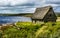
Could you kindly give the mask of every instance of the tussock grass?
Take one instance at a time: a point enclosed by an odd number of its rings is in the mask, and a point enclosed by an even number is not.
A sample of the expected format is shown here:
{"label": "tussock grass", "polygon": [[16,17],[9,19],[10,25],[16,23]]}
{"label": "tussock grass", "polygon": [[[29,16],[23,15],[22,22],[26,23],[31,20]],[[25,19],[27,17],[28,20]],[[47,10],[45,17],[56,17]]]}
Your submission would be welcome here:
{"label": "tussock grass", "polygon": [[[52,23],[50,22],[42,24],[38,23],[34,24],[36,23],[26,22],[18,22],[17,21],[16,26],[20,28],[18,29],[17,30],[15,26],[10,27],[6,27],[8,28],[3,30],[5,31],[1,30],[0,31],[0,38],[60,38],[60,22]],[[5,28],[5,27],[4,26],[4,28]],[[3,28],[2,27],[2,29],[3,29]]]}

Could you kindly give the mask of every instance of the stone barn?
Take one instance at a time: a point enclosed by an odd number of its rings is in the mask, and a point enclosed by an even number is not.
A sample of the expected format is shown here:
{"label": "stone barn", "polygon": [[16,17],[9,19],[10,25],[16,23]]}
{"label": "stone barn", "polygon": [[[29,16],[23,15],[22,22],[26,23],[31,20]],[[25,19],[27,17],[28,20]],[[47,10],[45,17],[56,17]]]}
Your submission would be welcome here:
{"label": "stone barn", "polygon": [[47,6],[45,7],[37,8],[35,12],[32,16],[31,18],[33,23],[33,21],[37,22],[35,21],[46,22],[56,22],[57,17],[56,16],[54,12],[52,7],[51,6]]}

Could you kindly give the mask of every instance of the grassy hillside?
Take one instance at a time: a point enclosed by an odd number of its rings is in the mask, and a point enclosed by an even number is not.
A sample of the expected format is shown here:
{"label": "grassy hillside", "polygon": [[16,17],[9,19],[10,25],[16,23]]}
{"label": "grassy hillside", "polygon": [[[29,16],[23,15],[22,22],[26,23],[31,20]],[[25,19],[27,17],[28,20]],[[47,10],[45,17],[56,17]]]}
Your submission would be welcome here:
{"label": "grassy hillside", "polygon": [[55,13],[57,17],[60,17],[60,13],[56,13],[58,12]]}
{"label": "grassy hillside", "polygon": [[1,30],[0,28],[0,38],[60,38],[60,22],[52,23],[51,22],[42,24],[41,23],[37,23],[25,22],[18,22],[17,21],[16,26],[6,26],[6,29],[4,26]]}
{"label": "grassy hillside", "polygon": [[22,13],[18,14],[0,14],[0,16],[24,16],[31,17],[33,13]]}
{"label": "grassy hillside", "polygon": [[[19,14],[0,14],[0,16],[23,16],[30,17],[34,14],[32,13],[21,13]],[[60,13],[59,12],[55,12],[56,16],[59,17],[60,17]]]}

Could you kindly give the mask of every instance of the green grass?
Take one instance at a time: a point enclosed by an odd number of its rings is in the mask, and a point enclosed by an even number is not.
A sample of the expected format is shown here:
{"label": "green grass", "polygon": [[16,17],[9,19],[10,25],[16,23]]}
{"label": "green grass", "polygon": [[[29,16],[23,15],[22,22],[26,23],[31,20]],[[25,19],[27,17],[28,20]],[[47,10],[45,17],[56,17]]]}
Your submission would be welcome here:
{"label": "green grass", "polygon": [[[60,38],[60,22],[58,22],[54,23],[54,24],[50,22],[48,23],[44,23],[43,25],[39,23],[40,24],[35,23],[37,24],[29,22],[18,22],[17,21],[16,26],[13,26],[3,30],[0,30],[0,38]],[[3,29],[3,28],[2,27],[2,29]],[[18,28],[20,29],[17,29]]]}

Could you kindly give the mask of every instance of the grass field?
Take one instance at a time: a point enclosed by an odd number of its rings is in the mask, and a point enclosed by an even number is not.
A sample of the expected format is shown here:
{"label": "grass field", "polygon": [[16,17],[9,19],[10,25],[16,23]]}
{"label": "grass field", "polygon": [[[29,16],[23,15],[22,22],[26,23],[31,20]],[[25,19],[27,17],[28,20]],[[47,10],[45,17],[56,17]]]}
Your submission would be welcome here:
{"label": "grass field", "polygon": [[[0,31],[0,38],[60,38],[60,22],[52,23],[50,22],[42,24],[38,23],[40,24],[35,23],[37,24],[29,22],[28,22],[18,22],[17,21],[16,26],[12,26],[8,27],[10,26],[6,27],[6,29],[3,29],[3,27]],[[5,27],[4,26],[4,28],[5,28]]]}

